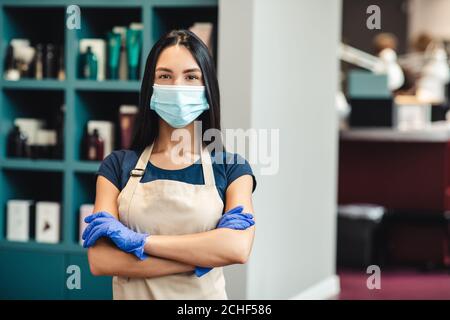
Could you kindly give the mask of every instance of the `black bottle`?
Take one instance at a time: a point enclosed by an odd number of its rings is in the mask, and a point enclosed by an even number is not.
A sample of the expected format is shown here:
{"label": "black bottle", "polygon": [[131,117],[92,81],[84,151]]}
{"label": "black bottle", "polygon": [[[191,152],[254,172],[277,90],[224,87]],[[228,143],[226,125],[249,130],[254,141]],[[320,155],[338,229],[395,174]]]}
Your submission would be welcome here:
{"label": "black bottle", "polygon": [[102,138],[101,138],[99,134],[98,129],[94,129],[92,134],[88,134],[87,139],[87,145],[86,156],[87,160],[96,161],[100,161],[103,159],[104,151],[104,142]]}
{"label": "black bottle", "polygon": [[52,44],[47,44],[46,49],[45,59],[44,78],[56,78],[57,74],[57,61],[56,57],[55,46]]}
{"label": "black bottle", "polygon": [[14,50],[12,46],[13,45],[8,45],[7,50],[5,56],[4,65],[4,69],[5,71],[10,70],[15,68],[14,54]]}
{"label": "black bottle", "polygon": [[37,79],[42,79],[44,74],[44,49],[43,44],[37,44],[36,47],[36,51],[34,65],[34,78]]}
{"label": "black bottle", "polygon": [[11,130],[8,136],[7,147],[7,156],[10,157],[27,157],[26,146],[27,139],[25,135],[22,133],[17,125],[14,125],[14,126]]}
{"label": "black bottle", "polygon": [[19,80],[20,78],[20,73],[17,67],[17,62],[14,58],[14,50],[12,46],[13,45],[9,45],[5,56],[4,67],[4,75],[3,75],[6,80]]}

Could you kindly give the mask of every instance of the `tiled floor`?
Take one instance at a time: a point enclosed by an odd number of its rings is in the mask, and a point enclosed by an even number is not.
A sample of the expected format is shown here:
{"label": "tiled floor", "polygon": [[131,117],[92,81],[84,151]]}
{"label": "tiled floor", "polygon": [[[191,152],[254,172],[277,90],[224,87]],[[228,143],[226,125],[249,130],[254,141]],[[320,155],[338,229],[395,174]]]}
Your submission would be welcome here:
{"label": "tiled floor", "polygon": [[343,300],[364,299],[441,299],[450,300],[450,271],[434,271],[422,272],[411,269],[403,270],[381,270],[381,289],[368,289],[366,283],[370,274],[366,274],[365,271],[347,270],[339,270],[338,273],[340,278],[341,292],[339,299]]}

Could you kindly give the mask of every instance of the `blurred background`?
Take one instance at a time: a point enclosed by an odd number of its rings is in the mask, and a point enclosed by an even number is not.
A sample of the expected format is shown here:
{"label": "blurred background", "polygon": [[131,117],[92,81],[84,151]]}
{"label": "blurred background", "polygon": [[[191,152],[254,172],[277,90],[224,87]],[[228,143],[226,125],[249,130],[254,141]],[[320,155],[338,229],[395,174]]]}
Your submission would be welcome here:
{"label": "blurred background", "polygon": [[[167,31],[178,27],[192,30],[208,45],[216,63],[221,91],[223,128],[280,130],[273,157],[279,162],[276,174],[262,174],[262,162],[251,163],[259,182],[253,198],[258,223],[252,255],[247,265],[226,266],[227,287],[230,299],[450,299],[450,107],[449,102],[450,0],[276,0],[77,0],[0,0],[0,191],[0,299],[112,299],[111,277],[92,277],[80,239],[84,217],[92,213],[95,196],[95,174],[101,162],[112,150],[129,148],[145,60],[154,43]],[[72,276],[79,271],[81,288],[74,288]],[[248,158],[247,148],[241,154]]]}

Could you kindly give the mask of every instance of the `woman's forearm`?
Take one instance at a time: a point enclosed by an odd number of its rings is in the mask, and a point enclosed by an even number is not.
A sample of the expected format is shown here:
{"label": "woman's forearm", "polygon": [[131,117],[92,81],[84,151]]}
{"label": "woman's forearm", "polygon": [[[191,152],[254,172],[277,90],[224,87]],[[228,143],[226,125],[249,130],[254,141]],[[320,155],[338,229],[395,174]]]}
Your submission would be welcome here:
{"label": "woman's forearm", "polygon": [[98,239],[96,245],[88,249],[88,256],[91,272],[92,274],[97,275],[120,276],[136,278],[149,278],[185,272],[193,271],[195,267],[187,264],[162,258],[152,256],[142,261],[138,259],[133,255],[122,251],[109,242],[105,239]]}
{"label": "woman's forearm", "polygon": [[234,230],[225,228],[221,228],[199,233],[182,235],[150,235],[145,246],[145,252],[150,255],[177,261],[190,265],[206,267],[215,267],[233,264],[241,264],[246,262],[251,250],[252,240],[251,234],[254,232],[254,226],[246,230]]}

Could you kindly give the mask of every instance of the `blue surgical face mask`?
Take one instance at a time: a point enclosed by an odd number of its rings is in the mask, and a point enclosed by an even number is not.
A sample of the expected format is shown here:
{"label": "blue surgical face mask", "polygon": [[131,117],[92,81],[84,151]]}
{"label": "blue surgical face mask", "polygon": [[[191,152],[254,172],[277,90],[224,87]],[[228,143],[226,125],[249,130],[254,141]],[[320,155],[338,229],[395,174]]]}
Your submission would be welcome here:
{"label": "blue surgical face mask", "polygon": [[153,84],[153,92],[150,103],[150,108],[155,111],[158,115],[172,127],[177,128],[182,128],[194,121],[203,111],[209,109],[209,105],[206,98],[205,90],[205,86],[193,86],[171,85],[163,85]]}

